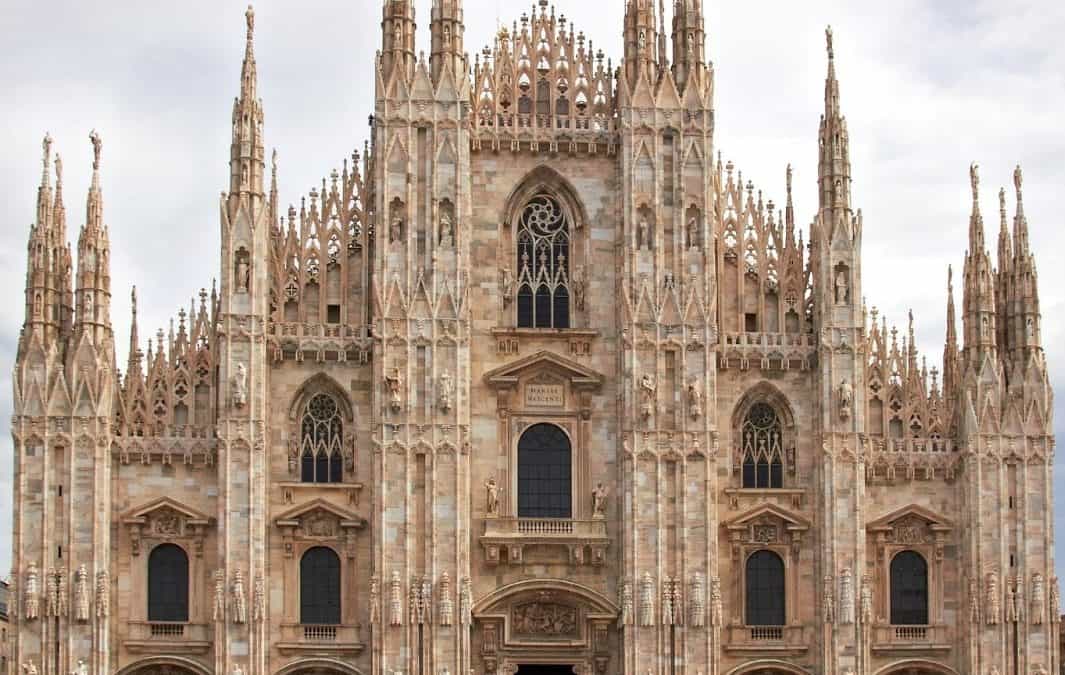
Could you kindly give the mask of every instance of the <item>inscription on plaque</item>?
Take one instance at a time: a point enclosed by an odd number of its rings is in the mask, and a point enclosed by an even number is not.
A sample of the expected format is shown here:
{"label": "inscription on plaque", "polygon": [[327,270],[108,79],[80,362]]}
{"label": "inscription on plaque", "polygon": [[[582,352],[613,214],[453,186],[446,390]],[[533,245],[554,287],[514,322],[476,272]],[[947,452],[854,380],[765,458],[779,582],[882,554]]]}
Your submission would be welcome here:
{"label": "inscription on plaque", "polygon": [[563,407],[565,404],[565,399],[564,386],[560,384],[554,384],[533,383],[525,385],[525,401],[527,406],[532,407]]}

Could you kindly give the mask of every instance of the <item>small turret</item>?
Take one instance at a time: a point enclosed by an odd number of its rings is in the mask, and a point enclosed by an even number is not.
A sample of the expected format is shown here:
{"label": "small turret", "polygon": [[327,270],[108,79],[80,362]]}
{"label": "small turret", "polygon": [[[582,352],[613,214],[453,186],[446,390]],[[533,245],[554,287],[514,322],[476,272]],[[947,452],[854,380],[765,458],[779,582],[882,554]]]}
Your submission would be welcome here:
{"label": "small turret", "polygon": [[964,273],[965,282],[963,306],[964,342],[965,359],[968,365],[977,365],[984,355],[993,354],[997,346],[994,278],[990,257],[985,247],[985,234],[983,220],[979,205],[979,168],[975,163],[969,168],[973,202],[969,230],[969,247],[965,262]]}
{"label": "small turret", "polygon": [[438,83],[446,66],[451,68],[454,77],[458,79],[466,77],[468,66],[464,53],[463,40],[465,31],[462,0],[433,0],[431,23],[431,71],[434,84]]}
{"label": "small turret", "polygon": [[102,147],[102,138],[94,130],[90,135],[94,153],[92,179],[86,203],[86,219],[79,236],[75,326],[76,334],[88,333],[93,343],[100,347],[113,349],[110,315],[110,277],[109,260],[110,254],[108,232],[103,220],[103,199],[100,184],[100,167]]}
{"label": "small turret", "polygon": [[416,37],[415,9],[411,0],[385,0],[383,5],[381,63],[384,80],[389,82],[394,72],[398,67],[401,78],[408,82],[413,78],[416,61],[416,53],[415,49]]}
{"label": "small turret", "polygon": [[232,120],[232,136],[230,166],[231,176],[229,196],[231,200],[237,199],[242,195],[250,195],[263,199],[264,192],[265,153],[263,139],[264,118],[262,104],[257,91],[257,68],[254,52],[254,9],[249,5],[246,14],[247,31],[246,36],[246,50],[242,66],[240,94],[234,102]]}
{"label": "small turret", "polygon": [[690,82],[701,82],[706,75],[705,34],[702,0],[675,0],[672,36],[673,56],[673,73],[679,89],[684,90]]}
{"label": "small turret", "polygon": [[635,88],[636,83],[641,76],[645,76],[652,85],[657,81],[659,65],[656,50],[658,42],[658,27],[653,0],[627,0],[624,28],[624,47],[625,71],[630,88]]}
{"label": "small turret", "polygon": [[836,221],[849,217],[851,208],[851,168],[847,124],[841,108],[840,87],[836,72],[833,28],[827,27],[826,34],[828,61],[828,72],[826,77],[824,102],[825,110],[821,120],[819,143],[820,154],[819,162],[820,212],[829,230],[834,230]]}

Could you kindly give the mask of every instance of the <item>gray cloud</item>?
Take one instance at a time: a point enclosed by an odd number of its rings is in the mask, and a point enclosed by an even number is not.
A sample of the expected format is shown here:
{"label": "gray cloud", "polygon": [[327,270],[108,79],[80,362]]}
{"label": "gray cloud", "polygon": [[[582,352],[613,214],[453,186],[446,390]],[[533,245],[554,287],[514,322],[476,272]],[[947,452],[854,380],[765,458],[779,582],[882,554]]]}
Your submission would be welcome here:
{"label": "gray cloud", "polygon": [[[1065,4],[1051,0],[898,0],[893,3],[756,0],[738,4],[706,0],[710,55],[717,72],[717,145],[770,197],[782,198],[786,164],[796,167],[796,211],[808,222],[816,209],[816,138],[824,81],[824,25],[834,24],[843,100],[852,138],[855,201],[865,210],[864,289],[869,303],[902,325],[910,307],[916,314],[919,346],[932,364],[939,364],[944,332],[946,264],[962,265],[969,211],[968,164],[977,159],[983,166],[984,212],[991,242],[997,233],[997,185],[1009,185],[1014,164],[1025,164],[1026,207],[1040,264],[1044,327],[1054,382],[1065,382],[1065,362],[1055,347],[1065,343],[1065,284],[1049,252],[1065,250],[1065,229],[1052,209],[1058,186],[1065,184],[1065,137],[1060,130],[1060,111],[1065,109]],[[139,285],[142,339],[167,326],[171,316],[218,272],[218,193],[227,186],[229,117],[243,52],[243,2],[195,0],[177,4],[12,0],[0,7],[0,39],[6,47],[0,70],[3,154],[0,158],[0,180],[9,190],[0,210],[0,287],[7,288],[9,309],[0,320],[0,420],[10,418],[10,367],[21,322],[25,240],[40,172],[40,137],[50,129],[66,165],[65,195],[72,241],[82,222],[91,155],[87,134],[94,126],[104,135],[105,216],[111,228],[115,328],[122,363],[128,342],[128,288]],[[373,57],[379,41],[379,0],[259,1],[256,44],[268,142],[280,149],[282,201],[296,201],[364,141],[373,101]],[[557,8],[618,64],[623,1],[568,2]],[[534,4],[499,0],[466,0],[466,48],[472,55],[492,39],[501,20],[508,25]],[[10,565],[9,501],[0,502],[0,571]],[[9,499],[12,461],[9,439],[0,443],[0,499]],[[430,0],[417,0],[421,46],[426,49]],[[1065,419],[1065,396],[1058,396],[1057,415]]]}

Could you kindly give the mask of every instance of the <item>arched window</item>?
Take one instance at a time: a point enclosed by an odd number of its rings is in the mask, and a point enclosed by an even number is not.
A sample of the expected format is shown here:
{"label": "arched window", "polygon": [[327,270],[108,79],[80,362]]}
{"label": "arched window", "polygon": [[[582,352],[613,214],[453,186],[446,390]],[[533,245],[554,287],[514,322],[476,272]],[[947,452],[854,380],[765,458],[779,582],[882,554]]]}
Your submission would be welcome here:
{"label": "arched window", "polygon": [[339,408],[336,402],[331,396],[324,394],[315,394],[308,403],[302,419],[301,430],[301,481],[309,483],[339,483],[343,481],[343,457],[342,453],[343,431],[343,424]]}
{"label": "arched window", "polygon": [[752,406],[745,419],[741,432],[741,439],[743,454],[742,476],[744,488],[783,488],[783,437],[780,419],[773,407],[766,403],[759,402]]}
{"label": "arched window", "polygon": [[904,551],[897,554],[892,560],[890,567],[891,625],[928,625],[928,578],[927,563],[921,555],[913,551]]}
{"label": "arched window", "polygon": [[571,444],[565,433],[557,426],[550,424],[537,424],[525,431],[518,442],[518,516],[534,518],[572,518],[571,457]]}
{"label": "arched window", "polygon": [[152,550],[148,559],[148,620],[152,622],[188,622],[189,586],[189,564],[187,555],[183,549],[174,544],[162,544]]}
{"label": "arched window", "polygon": [[775,552],[763,550],[754,553],[748,559],[746,565],[746,624],[750,626],[785,626],[785,569],[783,560]]}
{"label": "arched window", "polygon": [[540,193],[530,200],[521,212],[517,230],[517,297],[518,327],[533,328],[570,328],[570,223],[559,201],[551,195]]}
{"label": "arched window", "polygon": [[335,625],[341,624],[341,588],[340,584],[341,574],[339,557],[332,549],[324,547],[316,547],[308,550],[303,556],[300,563],[300,624]]}

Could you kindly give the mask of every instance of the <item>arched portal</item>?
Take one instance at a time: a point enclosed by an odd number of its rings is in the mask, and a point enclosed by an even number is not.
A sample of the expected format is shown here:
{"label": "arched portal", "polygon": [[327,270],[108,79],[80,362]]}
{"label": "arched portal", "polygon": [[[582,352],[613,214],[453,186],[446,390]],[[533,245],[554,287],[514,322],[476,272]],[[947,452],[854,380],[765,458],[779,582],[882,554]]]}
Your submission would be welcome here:
{"label": "arched portal", "polygon": [[740,665],[727,673],[727,675],[808,675],[808,671],[784,661],[768,659],[764,659]]}
{"label": "arched portal", "polygon": [[362,675],[358,669],[343,661],[327,658],[307,658],[292,662],[277,671],[276,675]]}
{"label": "arched portal", "polygon": [[938,663],[921,659],[911,659],[893,663],[878,670],[874,675],[958,675],[957,671],[943,664]]}
{"label": "arched portal", "polygon": [[117,671],[116,675],[211,675],[211,671],[205,665],[191,659],[175,656],[153,657],[135,662]]}

